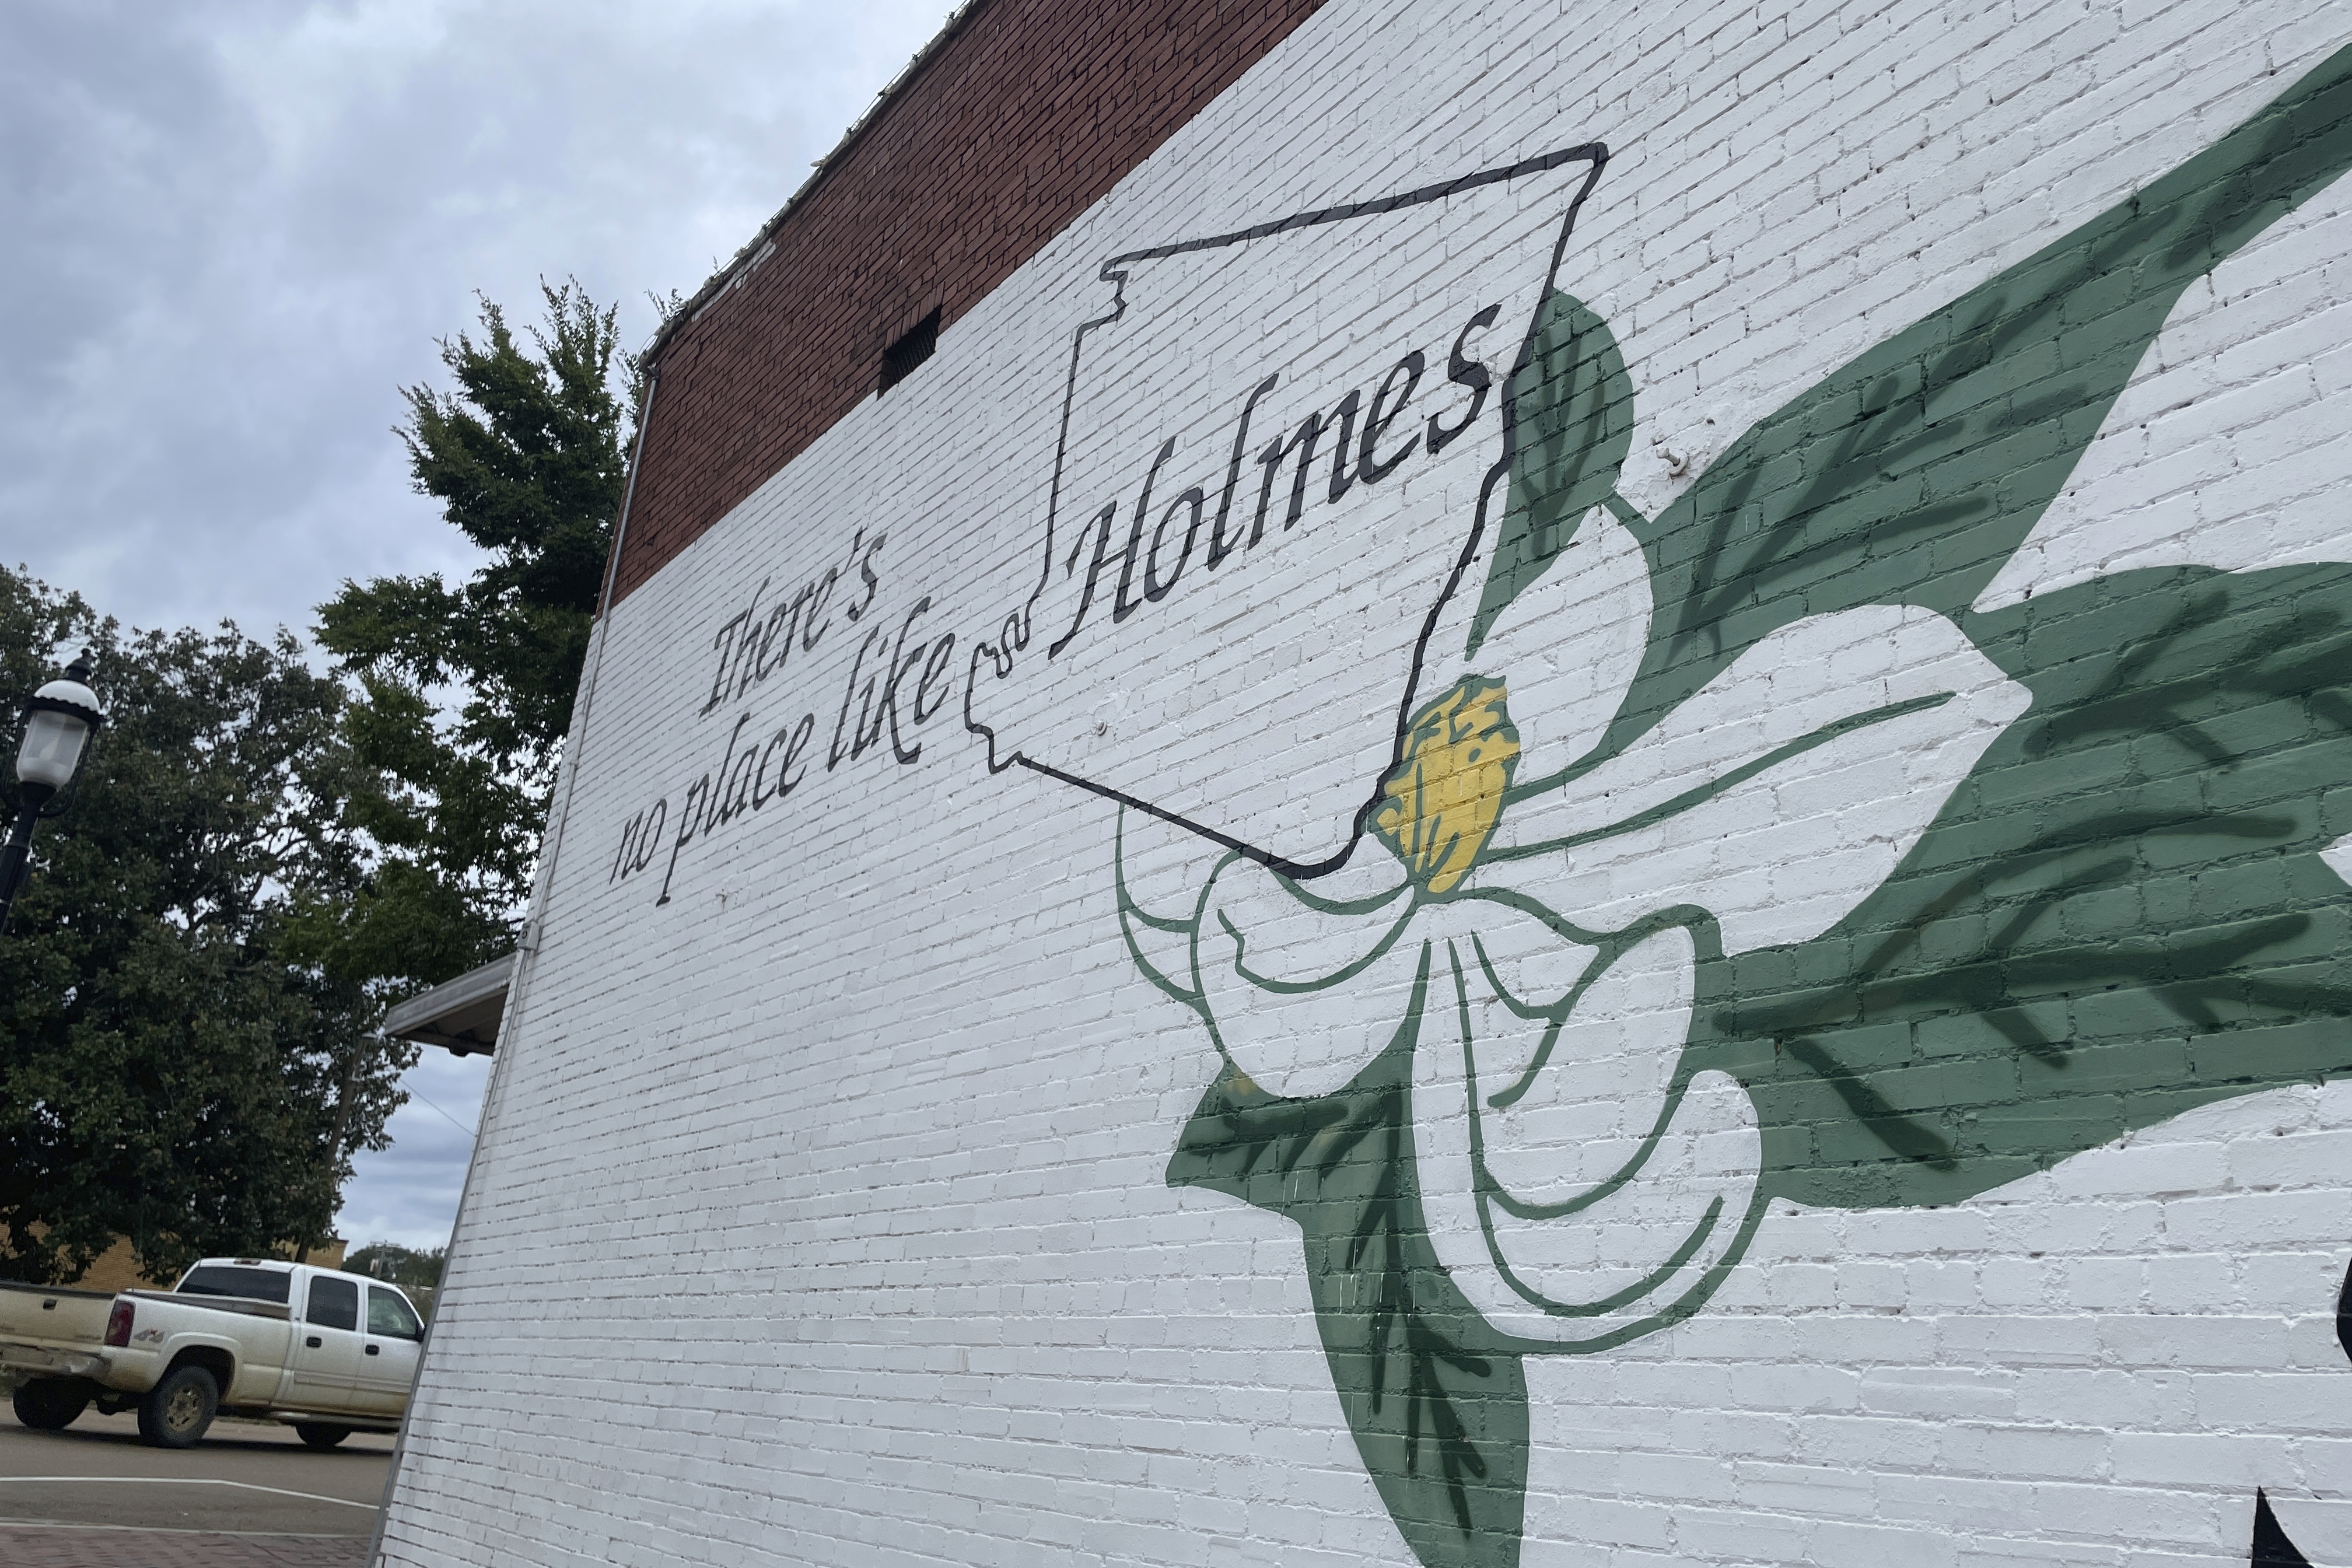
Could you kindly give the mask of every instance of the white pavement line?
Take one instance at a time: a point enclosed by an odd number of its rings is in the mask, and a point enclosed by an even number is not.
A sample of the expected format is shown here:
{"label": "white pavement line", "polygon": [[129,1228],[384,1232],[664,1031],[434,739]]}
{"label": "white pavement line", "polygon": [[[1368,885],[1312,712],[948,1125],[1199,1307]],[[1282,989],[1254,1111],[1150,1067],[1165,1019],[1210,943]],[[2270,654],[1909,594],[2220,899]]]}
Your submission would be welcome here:
{"label": "white pavement line", "polygon": [[275,1540],[355,1541],[364,1538],[355,1535],[339,1535],[319,1532],[258,1531],[174,1527],[85,1523],[28,1519],[0,1519],[0,1530],[120,1531],[145,1534],[162,1533]]}
{"label": "white pavement line", "polygon": [[71,1476],[0,1476],[0,1484],[80,1482],[109,1484],[212,1485],[229,1487],[373,1510],[380,1505],[373,1502],[362,1502],[225,1479],[205,1478],[132,1478]]}

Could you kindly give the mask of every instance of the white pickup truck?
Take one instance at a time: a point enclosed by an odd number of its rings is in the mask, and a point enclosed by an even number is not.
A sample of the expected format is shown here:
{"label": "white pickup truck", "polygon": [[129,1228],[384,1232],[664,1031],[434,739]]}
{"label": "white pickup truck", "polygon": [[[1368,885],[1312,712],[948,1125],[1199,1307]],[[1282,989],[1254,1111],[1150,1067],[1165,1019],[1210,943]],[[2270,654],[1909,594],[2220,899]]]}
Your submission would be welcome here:
{"label": "white pickup truck", "polygon": [[353,1430],[392,1432],[404,1412],[418,1363],[424,1328],[414,1305],[398,1288],[365,1277],[311,1266],[254,1258],[211,1258],[193,1266],[172,1291],[131,1290],[114,1295],[0,1282],[0,1378],[14,1384],[14,1411],[26,1426],[48,1431],[66,1427],[94,1402],[105,1415],[135,1407],[144,1440],[168,1448],[193,1446],[220,1412],[289,1420],[305,1444],[331,1448]]}

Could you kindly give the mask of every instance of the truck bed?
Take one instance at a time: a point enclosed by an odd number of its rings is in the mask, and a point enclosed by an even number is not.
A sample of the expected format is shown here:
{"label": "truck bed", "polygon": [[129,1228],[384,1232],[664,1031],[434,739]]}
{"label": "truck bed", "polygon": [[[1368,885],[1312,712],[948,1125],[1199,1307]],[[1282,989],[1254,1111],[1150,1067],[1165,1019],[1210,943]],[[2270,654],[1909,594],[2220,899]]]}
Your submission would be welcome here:
{"label": "truck bed", "polygon": [[[141,1289],[124,1290],[119,1294],[137,1299],[168,1301],[175,1306],[214,1310],[280,1321],[289,1321],[292,1310],[287,1304],[242,1298],[173,1292]],[[101,1311],[100,1321],[102,1330],[104,1315]]]}
{"label": "truck bed", "polygon": [[46,1371],[72,1374],[83,1373],[102,1342],[113,1293],[0,1281],[0,1345],[10,1347],[5,1357],[11,1371],[20,1373]]}

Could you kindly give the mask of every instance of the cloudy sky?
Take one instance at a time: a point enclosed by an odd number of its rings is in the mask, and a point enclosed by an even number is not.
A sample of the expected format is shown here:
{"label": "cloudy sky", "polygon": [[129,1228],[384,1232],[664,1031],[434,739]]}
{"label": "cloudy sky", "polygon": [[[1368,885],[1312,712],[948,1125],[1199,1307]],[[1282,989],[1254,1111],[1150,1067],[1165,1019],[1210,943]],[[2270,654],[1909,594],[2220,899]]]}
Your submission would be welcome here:
{"label": "cloudy sky", "polygon": [[[399,388],[438,375],[436,339],[471,325],[476,289],[530,317],[539,277],[577,276],[595,300],[620,303],[624,342],[641,345],[655,325],[647,293],[691,292],[772,214],[950,11],[947,0],[704,0],[297,3],[293,0],[14,0],[0,8],[0,556],[137,626],[215,623],[302,628],[345,577],[469,568],[467,547],[409,488],[398,442]],[[365,1160],[346,1202],[345,1235],[437,1246],[446,1235],[480,1095],[482,1067],[428,1052],[391,1152]]]}

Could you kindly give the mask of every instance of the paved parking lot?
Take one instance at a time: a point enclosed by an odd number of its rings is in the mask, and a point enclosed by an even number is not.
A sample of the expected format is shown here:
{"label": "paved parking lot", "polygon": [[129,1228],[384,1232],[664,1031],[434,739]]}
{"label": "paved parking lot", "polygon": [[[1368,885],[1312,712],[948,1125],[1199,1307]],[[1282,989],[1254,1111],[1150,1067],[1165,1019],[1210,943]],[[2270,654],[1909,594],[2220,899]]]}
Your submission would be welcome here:
{"label": "paved parking lot", "polygon": [[303,1447],[290,1428],[272,1424],[219,1421],[194,1449],[171,1452],[141,1444],[134,1416],[86,1415],[63,1433],[35,1433],[0,1412],[0,1561],[17,1568],[359,1568],[380,1501],[394,1444],[390,1436],[354,1435],[339,1449],[320,1453]]}

